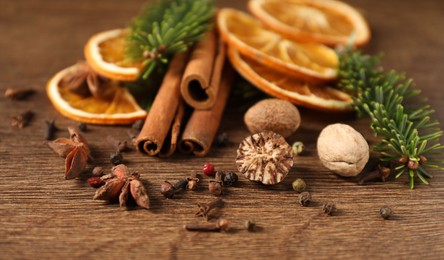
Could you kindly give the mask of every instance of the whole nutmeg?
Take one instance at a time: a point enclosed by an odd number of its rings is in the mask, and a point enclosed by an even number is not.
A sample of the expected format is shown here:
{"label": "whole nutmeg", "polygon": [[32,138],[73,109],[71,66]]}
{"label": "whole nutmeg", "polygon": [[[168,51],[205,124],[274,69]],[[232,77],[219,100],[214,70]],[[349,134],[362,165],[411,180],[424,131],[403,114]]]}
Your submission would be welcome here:
{"label": "whole nutmeg", "polygon": [[347,177],[356,176],[362,171],[369,159],[369,147],[363,136],[349,125],[336,123],[328,126],[323,129],[318,137],[317,144],[318,155],[323,165],[335,173]]}
{"label": "whole nutmeg", "polygon": [[278,99],[266,99],[256,103],[244,114],[244,122],[251,133],[256,133],[266,131],[272,131],[281,135],[287,137],[294,133],[299,127],[301,120],[300,114],[297,108],[291,103],[287,101]]}

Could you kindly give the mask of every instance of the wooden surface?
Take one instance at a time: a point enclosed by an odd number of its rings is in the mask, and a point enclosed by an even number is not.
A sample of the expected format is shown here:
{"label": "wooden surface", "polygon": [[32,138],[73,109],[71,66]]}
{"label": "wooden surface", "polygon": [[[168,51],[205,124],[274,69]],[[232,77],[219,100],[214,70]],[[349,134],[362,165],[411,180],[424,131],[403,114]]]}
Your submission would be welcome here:
{"label": "wooden surface", "polygon": [[[152,207],[149,211],[138,209],[126,211],[115,205],[92,200],[94,189],[88,186],[85,180],[63,180],[64,161],[53,153],[43,142],[44,120],[55,119],[58,127],[64,129],[77,123],[63,117],[53,109],[44,91],[46,81],[57,71],[83,59],[83,47],[89,36],[103,30],[124,26],[143,4],[143,0],[131,1],[103,0],[92,1],[44,0],[31,1],[21,0],[11,1],[1,0],[0,5],[0,92],[2,96],[7,86],[36,88],[39,92],[28,101],[14,102],[0,96],[0,258],[6,259],[59,258],[72,259],[87,258],[200,259],[243,258],[257,259],[332,258],[424,258],[437,259],[444,256],[444,172],[435,172],[430,186],[418,184],[416,190],[409,190],[406,175],[395,181],[358,186],[355,180],[344,179],[330,173],[320,165],[315,150],[317,134],[329,122],[345,122],[355,127],[371,142],[373,138],[366,119],[357,120],[352,117],[320,114],[302,109],[302,127],[288,142],[300,140],[306,144],[308,153],[295,159],[295,166],[282,184],[268,187],[249,182],[242,178],[237,187],[229,188],[223,198],[226,203],[219,215],[231,221],[235,230],[230,233],[189,233],[182,228],[184,224],[204,221],[194,216],[197,202],[208,202],[213,198],[206,190],[207,178],[201,181],[203,187],[199,191],[183,193],[173,200],[164,200],[159,192],[159,187],[164,179],[175,181],[200,168],[205,161],[211,162],[220,170],[235,170],[235,157],[237,145],[248,133],[238,109],[239,103],[231,99],[220,130],[227,132],[232,143],[224,148],[213,148],[206,158],[177,155],[169,159],[146,157],[134,151],[124,155],[130,170],[139,172],[148,189]],[[417,1],[393,0],[381,1],[358,0],[349,2],[361,9],[369,21],[374,36],[366,52],[385,52],[384,66],[405,72],[414,79],[437,112],[435,117],[444,123],[442,86],[444,81],[444,37],[441,30],[444,19],[444,2],[439,0]],[[108,133],[122,139],[127,138],[127,127],[89,126],[89,130],[85,135],[91,146],[96,165],[111,168],[108,158],[113,149],[104,139]],[[298,177],[305,178],[315,202],[307,209],[297,205],[297,195],[291,189],[291,182]],[[35,120],[25,129],[16,129],[9,126],[9,116],[31,109],[36,112]],[[334,201],[339,210],[336,216],[326,217],[320,214],[322,202]],[[380,207],[387,204],[396,212],[392,220],[384,221],[378,215]],[[250,233],[242,229],[243,222],[253,218],[261,228],[258,232]],[[219,1],[220,6],[236,6],[244,9],[246,1]],[[67,137],[67,131],[59,131],[56,137]]]}

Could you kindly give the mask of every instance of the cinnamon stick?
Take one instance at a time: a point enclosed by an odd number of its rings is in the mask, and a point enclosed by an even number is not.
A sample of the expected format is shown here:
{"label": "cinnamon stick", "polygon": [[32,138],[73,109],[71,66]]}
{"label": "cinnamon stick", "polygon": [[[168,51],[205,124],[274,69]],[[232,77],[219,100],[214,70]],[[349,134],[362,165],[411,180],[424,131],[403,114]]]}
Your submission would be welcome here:
{"label": "cinnamon stick", "polygon": [[220,80],[219,90],[216,101],[212,109],[206,110],[194,110],[183,132],[179,147],[179,150],[184,153],[192,153],[197,156],[205,156],[209,151],[218,130],[229,95],[234,74],[233,70],[229,64],[227,63],[224,68],[223,75],[225,76]]}
{"label": "cinnamon stick", "polygon": [[215,30],[212,30],[207,32],[203,39],[196,44],[191,54],[189,62],[185,70],[181,86],[181,92],[183,97],[187,104],[196,109],[209,109],[214,106],[219,90],[219,85],[224,64],[226,51],[225,46],[221,40],[219,40]]}
{"label": "cinnamon stick", "polygon": [[171,129],[159,153],[159,157],[167,157],[171,156],[175,152],[181,130],[182,121],[183,121],[185,114],[186,109],[185,104],[182,99],[177,109],[177,111],[172,124]]}
{"label": "cinnamon stick", "polygon": [[161,86],[154,100],[143,127],[136,141],[136,146],[139,151],[152,156],[156,155],[160,152],[166,138],[171,128],[172,123],[177,112],[181,98],[180,93],[180,85],[183,73],[188,57],[188,52],[176,54],[171,61],[167,72],[164,78]]}

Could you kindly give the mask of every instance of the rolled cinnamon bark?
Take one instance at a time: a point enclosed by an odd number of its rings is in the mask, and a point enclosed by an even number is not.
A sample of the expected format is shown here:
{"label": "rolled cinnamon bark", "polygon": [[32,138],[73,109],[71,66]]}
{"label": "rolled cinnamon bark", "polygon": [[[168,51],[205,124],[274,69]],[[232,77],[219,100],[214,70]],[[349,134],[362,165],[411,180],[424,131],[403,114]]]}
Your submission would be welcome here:
{"label": "rolled cinnamon bark", "polygon": [[181,130],[182,122],[185,116],[185,113],[186,109],[185,104],[183,100],[182,99],[177,109],[177,111],[172,124],[171,129],[167,136],[163,145],[159,153],[159,157],[168,157],[174,154],[178,141]]}
{"label": "rolled cinnamon bark", "polygon": [[192,153],[197,156],[205,156],[210,151],[211,145],[217,133],[229,95],[234,75],[233,69],[229,63],[226,62],[223,73],[224,76],[220,82],[219,90],[216,101],[212,109],[206,110],[194,110],[184,130],[179,146],[179,150],[184,153]]}
{"label": "rolled cinnamon bark", "polygon": [[181,98],[180,91],[180,85],[183,73],[189,54],[188,52],[176,54],[171,61],[167,72],[164,78],[161,86],[154,100],[143,127],[136,141],[136,146],[139,151],[152,156],[156,155],[160,152],[166,138],[171,128],[174,118],[177,113]]}
{"label": "rolled cinnamon bark", "polygon": [[222,41],[218,39],[215,30],[212,30],[207,32],[204,38],[194,46],[190,59],[185,70],[181,86],[181,92],[185,102],[195,109],[210,109],[215,104],[219,88],[221,75],[225,60],[226,48]]}

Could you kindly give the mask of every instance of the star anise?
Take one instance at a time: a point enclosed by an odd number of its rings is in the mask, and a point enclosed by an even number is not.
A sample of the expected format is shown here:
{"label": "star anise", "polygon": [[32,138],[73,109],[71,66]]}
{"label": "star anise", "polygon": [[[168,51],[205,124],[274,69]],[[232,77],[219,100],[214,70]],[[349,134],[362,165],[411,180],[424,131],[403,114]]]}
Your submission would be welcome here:
{"label": "star anise", "polygon": [[67,87],[66,88],[75,93],[85,97],[91,96],[98,97],[106,97],[109,93],[109,89],[105,85],[107,79],[102,77],[95,72],[86,62],[80,61],[77,65],[77,69],[72,73],[67,74],[62,80],[62,84]]}
{"label": "star anise", "polygon": [[149,209],[149,198],[145,188],[140,180],[140,175],[137,173],[132,173],[131,175],[128,169],[124,164],[120,164],[112,168],[112,173],[101,177],[105,181],[105,185],[102,186],[97,190],[93,199],[96,200],[106,200],[111,202],[114,201],[119,200],[120,207],[126,206],[130,196],[133,198],[137,205],[145,209]]}
{"label": "star anise", "polygon": [[65,179],[72,179],[78,177],[81,172],[86,168],[88,159],[91,159],[90,152],[87,143],[85,139],[76,129],[69,127],[68,130],[70,134],[70,138],[59,138],[53,141],[48,141],[47,143],[49,147],[57,153],[61,157],[65,158]]}

